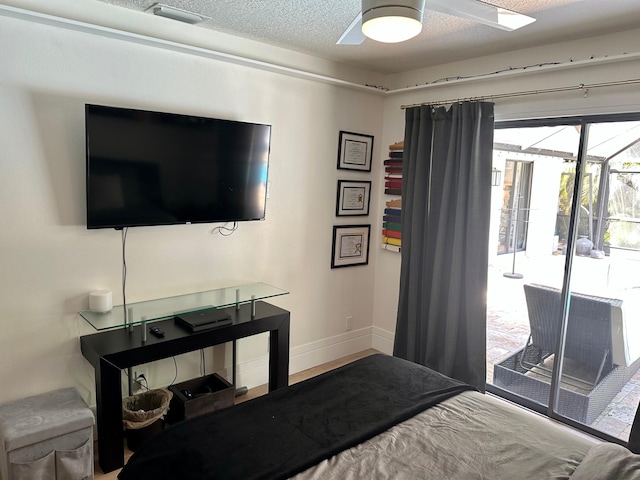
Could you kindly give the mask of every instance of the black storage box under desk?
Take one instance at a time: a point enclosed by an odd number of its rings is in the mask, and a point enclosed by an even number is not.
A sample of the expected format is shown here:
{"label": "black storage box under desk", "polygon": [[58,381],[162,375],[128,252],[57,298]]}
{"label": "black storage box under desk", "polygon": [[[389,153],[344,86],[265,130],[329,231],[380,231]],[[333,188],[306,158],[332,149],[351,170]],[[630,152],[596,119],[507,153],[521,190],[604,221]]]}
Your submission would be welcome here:
{"label": "black storage box under desk", "polygon": [[[192,379],[187,381],[172,385],[168,387],[173,394],[167,418],[167,423],[175,423],[182,420],[196,417],[217,410],[234,405],[235,394],[234,387],[226,380],[217,374],[212,374],[205,376]],[[184,391],[190,392],[192,396],[188,398]]]}

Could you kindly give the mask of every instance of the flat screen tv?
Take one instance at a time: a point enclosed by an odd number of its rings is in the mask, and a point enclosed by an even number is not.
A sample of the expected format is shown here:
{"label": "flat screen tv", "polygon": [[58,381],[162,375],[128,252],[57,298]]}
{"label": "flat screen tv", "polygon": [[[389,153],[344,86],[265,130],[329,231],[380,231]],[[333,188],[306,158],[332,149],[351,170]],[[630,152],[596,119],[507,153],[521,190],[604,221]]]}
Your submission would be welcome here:
{"label": "flat screen tv", "polygon": [[86,181],[87,229],[141,226],[259,220],[265,219],[267,179],[271,126],[267,125],[200,117],[87,104],[85,108],[86,142]]}

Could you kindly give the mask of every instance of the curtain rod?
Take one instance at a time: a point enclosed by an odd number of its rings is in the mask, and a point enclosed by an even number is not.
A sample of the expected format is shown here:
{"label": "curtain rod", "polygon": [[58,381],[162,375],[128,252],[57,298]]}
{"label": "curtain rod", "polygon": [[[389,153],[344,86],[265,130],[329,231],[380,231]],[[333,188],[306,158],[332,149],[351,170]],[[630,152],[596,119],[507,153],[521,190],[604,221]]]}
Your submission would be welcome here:
{"label": "curtain rod", "polygon": [[489,95],[483,95],[472,97],[454,99],[405,105],[400,105],[402,109],[426,105],[435,106],[442,106],[456,103],[472,101],[482,101],[516,97],[563,92],[569,91],[582,90],[587,98],[589,89],[616,86],[640,84],[640,78],[626,80],[589,84],[581,84],[574,86],[569,86],[525,91],[499,94]]}

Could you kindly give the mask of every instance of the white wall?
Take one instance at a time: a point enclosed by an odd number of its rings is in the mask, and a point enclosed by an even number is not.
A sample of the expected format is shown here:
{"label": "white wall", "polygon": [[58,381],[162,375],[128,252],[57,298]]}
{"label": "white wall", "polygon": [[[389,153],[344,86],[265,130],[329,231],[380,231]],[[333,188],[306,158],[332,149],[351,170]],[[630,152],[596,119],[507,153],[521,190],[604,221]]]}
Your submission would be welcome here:
{"label": "white wall", "polygon": [[[387,83],[397,89],[385,99],[382,144],[386,146],[403,138],[404,112],[401,106],[506,93],[529,91],[640,78],[640,29],[611,35],[518,51],[409,72],[390,77]],[[526,96],[494,100],[496,121],[576,115],[633,112],[640,112],[640,99],[637,84],[617,87],[590,89],[586,97],[582,91]],[[378,347],[390,352],[395,328],[399,287],[400,255],[377,248],[376,253],[376,276],[374,300],[374,341]],[[480,77],[475,79],[428,84],[438,79],[471,76],[481,76],[488,73],[547,62],[561,64],[546,68],[533,67],[495,76]],[[383,207],[385,199],[382,195],[379,202]]]}
{"label": "white wall", "polygon": [[[112,289],[115,304],[121,303],[121,234],[113,230],[87,230],[85,224],[84,103],[96,103],[265,123],[273,125],[266,222],[244,222],[230,238],[210,234],[213,224],[130,228],[127,245],[127,300],[131,302],[249,282],[262,281],[292,291],[272,302],[291,311],[292,371],[370,346],[375,256],[368,266],[330,270],[332,224],[355,222],[334,218],[337,178],[369,178],[369,174],[344,173],[335,169],[339,130],[348,130],[382,137],[382,96],[91,34],[0,16],[0,204],[2,224],[0,236],[0,375],[0,402],[71,385],[76,386],[90,405],[95,403],[92,368],[81,356],[78,336],[94,332],[75,312],[87,308],[87,293],[95,289]],[[250,386],[266,383],[267,340],[263,338],[243,340],[239,347],[241,383]],[[174,366],[170,358],[150,367],[151,386],[167,385],[174,377]],[[178,357],[178,381],[198,375],[199,353]],[[353,331],[345,334],[345,316],[353,316]],[[379,174],[377,152],[373,176]]]}

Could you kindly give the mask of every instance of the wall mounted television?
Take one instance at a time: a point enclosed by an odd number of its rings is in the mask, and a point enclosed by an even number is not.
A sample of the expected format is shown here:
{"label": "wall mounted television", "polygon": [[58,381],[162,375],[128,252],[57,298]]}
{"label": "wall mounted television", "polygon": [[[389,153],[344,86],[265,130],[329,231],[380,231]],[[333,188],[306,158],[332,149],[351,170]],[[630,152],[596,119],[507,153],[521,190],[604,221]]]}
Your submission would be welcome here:
{"label": "wall mounted television", "polygon": [[267,125],[193,116],[87,104],[85,108],[86,148],[86,189],[87,225],[88,229],[178,224],[260,220],[265,219],[267,180],[271,127]]}

